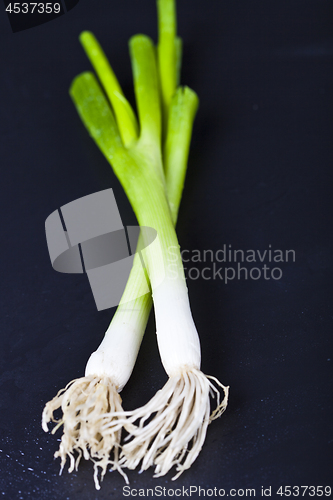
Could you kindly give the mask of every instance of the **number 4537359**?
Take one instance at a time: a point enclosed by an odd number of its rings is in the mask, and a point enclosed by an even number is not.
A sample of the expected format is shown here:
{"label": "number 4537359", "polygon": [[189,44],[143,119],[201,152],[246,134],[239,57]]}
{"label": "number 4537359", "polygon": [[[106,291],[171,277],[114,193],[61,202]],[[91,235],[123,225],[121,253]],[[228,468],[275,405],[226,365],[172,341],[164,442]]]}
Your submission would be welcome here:
{"label": "number 4537359", "polygon": [[19,13],[24,14],[41,13],[39,14],[48,13],[46,14],[54,13],[58,14],[61,9],[60,3],[53,3],[55,4],[49,2],[45,3],[36,3],[32,2],[26,3],[14,2],[16,3],[9,3],[5,10],[10,13],[19,14]]}
{"label": "number 4537359", "polygon": [[299,496],[331,496],[331,486],[280,486],[276,493],[277,495],[284,496],[294,496],[292,497]]}

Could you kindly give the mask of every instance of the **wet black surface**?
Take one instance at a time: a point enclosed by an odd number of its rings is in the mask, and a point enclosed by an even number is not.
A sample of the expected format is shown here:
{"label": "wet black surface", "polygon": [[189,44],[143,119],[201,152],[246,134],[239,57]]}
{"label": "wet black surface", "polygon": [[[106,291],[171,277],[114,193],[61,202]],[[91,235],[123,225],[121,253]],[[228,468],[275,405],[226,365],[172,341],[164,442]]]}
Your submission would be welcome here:
{"label": "wet black surface", "polygon": [[[222,490],[256,488],[256,496],[271,485],[273,499],[279,486],[324,486],[332,484],[332,228],[331,194],[332,144],[332,4],[325,0],[212,2],[179,0],[179,32],[184,40],[183,82],[197,91],[200,101],[178,229],[181,246],[202,257],[204,250],[213,250],[214,262],[186,262],[191,305],[202,343],[202,369],[231,387],[229,410],[210,426],[203,450],[191,469],[174,483],[171,475],[153,480],[151,471],[129,473],[130,488],[200,488]],[[96,33],[128,95],[133,102],[127,39],[136,32],[144,32],[156,39],[155,5],[153,0],[131,1],[81,0],[73,10],[50,23],[13,34],[4,12],[0,14],[1,50],[1,232],[0,471],[0,491],[4,498],[47,500],[123,498],[124,481],[116,472],[108,474],[99,493],[94,488],[91,463],[84,462],[77,473],[59,475],[59,461],[53,459],[60,435],[45,434],[40,427],[42,406],[71,380],[82,375],[90,353],[98,347],[114,310],[97,312],[86,276],[57,274],[50,265],[43,226],[47,216],[61,205],[96,191],[113,187],[124,225],[135,224],[135,219],[120,185],[79,121],[67,91],[73,77],[90,67],[76,38],[84,28]],[[133,376],[121,395],[128,410],[146,402],[167,380],[156,348],[154,322],[151,318]],[[223,249],[267,252],[264,262],[246,262],[237,280],[237,262],[217,262]],[[225,267],[235,269],[236,277],[225,284]],[[283,262],[269,262],[269,249],[273,258],[282,250]],[[261,270],[260,279],[250,279],[249,272],[255,267]],[[273,267],[281,269],[281,279],[273,279],[270,274]],[[269,266],[266,280],[261,267]],[[286,250],[294,250],[286,263]]]}

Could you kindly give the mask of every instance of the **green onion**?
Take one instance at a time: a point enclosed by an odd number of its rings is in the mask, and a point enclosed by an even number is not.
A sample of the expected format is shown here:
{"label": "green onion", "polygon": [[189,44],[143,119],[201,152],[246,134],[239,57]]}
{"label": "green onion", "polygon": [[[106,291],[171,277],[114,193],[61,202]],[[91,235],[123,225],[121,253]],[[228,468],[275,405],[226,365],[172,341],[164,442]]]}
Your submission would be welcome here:
{"label": "green onion", "polygon": [[[61,468],[65,466],[67,455],[70,459],[70,471],[77,468],[82,455],[95,461],[95,485],[99,488],[98,467],[102,468],[102,479],[109,463],[127,478],[122,467],[134,468],[141,462],[141,470],[155,465],[155,476],[164,475],[175,465],[178,473],[175,478],[191,465],[196,458],[203,444],[209,422],[221,415],[227,406],[228,390],[217,379],[205,376],[200,370],[200,342],[191,312],[178,242],[174,226],[176,222],[183,188],[193,123],[198,103],[197,95],[188,88],[176,87],[180,70],[181,41],[176,36],[175,5],[173,0],[158,0],[159,30],[158,59],[152,41],[142,34],[130,38],[130,49],[139,124],[98,42],[90,32],[84,32],[79,38],[105,90],[104,94],[95,76],[89,72],[83,73],[74,79],[70,89],[71,96],[79,114],[89,133],[112,167],[127,194],[140,226],[148,226],[156,229],[159,245],[153,244],[142,250],[151,286],[157,329],[157,339],[162,362],[169,377],[167,384],[143,407],[130,412],[123,412],[119,394],[131,375],[149,315],[152,302],[150,294],[145,294],[146,281],[142,274],[140,258],[136,257],[122,300],[101,344],[88,360],[85,377],[72,382],[45,406],[43,417],[43,428],[47,431],[47,422],[54,420],[53,412],[61,406],[64,416],[53,431],[63,424],[64,431],[57,456],[61,457]],[[217,394],[217,409],[210,415],[209,393]],[[119,447],[123,426],[129,435],[119,457]],[[224,397],[221,403],[219,391],[210,379],[224,390]],[[73,451],[78,451],[78,458],[74,459]]]}

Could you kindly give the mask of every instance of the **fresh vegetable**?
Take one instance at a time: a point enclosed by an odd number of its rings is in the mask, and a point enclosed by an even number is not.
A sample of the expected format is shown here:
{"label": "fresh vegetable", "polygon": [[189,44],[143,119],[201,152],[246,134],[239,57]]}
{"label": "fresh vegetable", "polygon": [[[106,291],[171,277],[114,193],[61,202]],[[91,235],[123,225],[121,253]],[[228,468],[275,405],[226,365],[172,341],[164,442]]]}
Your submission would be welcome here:
{"label": "fresh vegetable", "polygon": [[[109,463],[124,475],[122,467],[135,468],[142,460],[141,469],[154,465],[156,476],[165,475],[175,464],[179,475],[193,463],[202,447],[209,422],[221,415],[227,406],[228,389],[214,378],[205,376],[200,370],[200,342],[192,317],[177,237],[174,229],[183,187],[193,122],[198,103],[196,94],[188,88],[176,88],[179,77],[181,42],[176,36],[175,5],[173,0],[158,0],[159,34],[157,57],[152,41],[142,34],[130,39],[130,50],[138,115],[138,122],[99,44],[91,33],[85,31],[79,38],[104,88],[108,101],[94,75],[88,71],[75,78],[70,89],[70,93],[79,114],[88,131],[113,168],[131,203],[140,226],[149,226],[157,231],[160,247],[150,245],[142,251],[151,285],[156,320],[158,345],[163,365],[169,377],[167,384],[143,407],[130,412],[123,412],[119,394],[132,372],[151,308],[151,295],[142,295],[143,280],[140,260],[136,257],[122,300],[99,348],[91,356],[87,364],[85,377],[72,382],[45,406],[43,417],[43,428],[47,431],[47,422],[54,420],[53,412],[61,406],[64,415],[53,431],[63,424],[64,430],[59,450],[55,455],[61,457],[61,468],[65,465],[67,454],[70,458],[70,471],[77,467],[81,457],[90,458],[95,462],[95,483],[98,488],[98,467],[102,468],[102,478]],[[122,426],[129,434],[118,459]],[[210,416],[210,392],[217,396],[217,407]],[[224,397],[221,403],[219,391],[212,382],[224,390]],[[73,451],[79,452],[75,461]],[[170,246],[174,250],[170,259]],[[113,460],[109,457],[113,450]]]}

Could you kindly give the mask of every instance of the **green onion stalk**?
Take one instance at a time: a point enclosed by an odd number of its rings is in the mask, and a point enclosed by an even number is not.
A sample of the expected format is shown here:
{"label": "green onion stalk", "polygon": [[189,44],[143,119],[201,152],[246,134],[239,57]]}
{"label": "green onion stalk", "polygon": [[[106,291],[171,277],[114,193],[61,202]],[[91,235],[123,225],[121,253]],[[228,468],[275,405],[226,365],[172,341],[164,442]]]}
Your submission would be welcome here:
{"label": "green onion stalk", "polygon": [[[98,468],[104,478],[108,464],[121,472],[127,481],[123,468],[135,469],[141,462],[141,470],[155,466],[155,476],[164,475],[175,465],[177,473],[174,479],[191,466],[202,448],[208,424],[223,413],[227,405],[228,389],[215,378],[204,375],[200,369],[200,341],[192,316],[175,227],[184,183],[193,123],[198,105],[198,97],[190,88],[178,86],[181,54],[181,41],[176,35],[175,0],[158,0],[159,39],[156,51],[152,41],[147,36],[139,35],[132,37],[129,44],[133,73],[138,119],[127,100],[98,42],[90,32],[82,32],[80,40],[104,88],[105,94],[93,73],[85,72],[75,78],[70,89],[70,95],[87,130],[112,167],[127,194],[140,226],[149,226],[157,231],[157,240],[141,250],[150,282],[151,294],[144,293],[147,285],[138,254],[134,259],[133,267],[121,301],[101,344],[88,360],[85,376],[72,382],[44,407],[43,426],[45,431],[50,420],[58,423],[52,432],[63,424],[63,434],[57,456],[61,457],[61,470],[70,457],[70,471],[78,467],[81,457],[93,459],[95,485],[99,489]],[[145,406],[132,411],[123,411],[119,394],[131,375],[150,313],[153,300],[154,306],[158,345],[162,363],[169,377],[168,382]],[[215,411],[210,411],[210,393],[217,398]],[[63,413],[61,420],[57,421],[52,414],[60,406]],[[121,431],[124,427],[128,433],[125,444],[121,445]],[[225,395],[220,402],[220,387]]]}

